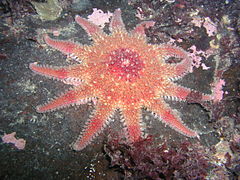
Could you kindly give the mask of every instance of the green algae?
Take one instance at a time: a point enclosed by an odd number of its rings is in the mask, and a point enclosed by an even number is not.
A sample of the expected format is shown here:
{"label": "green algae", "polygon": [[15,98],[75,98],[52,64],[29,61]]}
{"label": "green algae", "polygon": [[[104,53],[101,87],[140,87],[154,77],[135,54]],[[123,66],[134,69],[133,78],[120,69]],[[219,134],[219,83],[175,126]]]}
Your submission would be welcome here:
{"label": "green algae", "polygon": [[58,1],[59,0],[47,0],[47,2],[45,3],[31,2],[35,8],[37,12],[40,17],[40,19],[44,21],[49,21],[47,20],[51,21],[57,19],[60,15],[62,11],[62,9]]}

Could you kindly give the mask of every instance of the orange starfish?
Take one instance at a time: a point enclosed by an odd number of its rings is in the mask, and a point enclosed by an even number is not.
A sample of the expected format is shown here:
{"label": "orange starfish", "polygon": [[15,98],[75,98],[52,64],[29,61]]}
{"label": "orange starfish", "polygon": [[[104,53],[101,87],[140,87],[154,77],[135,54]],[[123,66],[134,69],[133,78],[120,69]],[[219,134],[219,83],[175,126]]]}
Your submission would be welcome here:
{"label": "orange starfish", "polygon": [[[30,64],[30,68],[35,72],[64,82],[74,86],[69,91],[44,105],[37,107],[37,111],[41,113],[54,110],[60,108],[73,104],[79,105],[92,101],[96,104],[96,113],[86,124],[86,126],[82,134],[73,145],[73,150],[80,150],[87,146],[91,141],[97,135],[102,131],[115,111],[119,109],[125,127],[127,139],[131,142],[135,142],[139,140],[142,134],[141,121],[141,108],[146,107],[159,116],[161,120],[179,132],[190,137],[197,137],[198,133],[185,126],[178,115],[165,103],[164,98],[176,100],[186,100],[186,98],[192,90],[175,84],[173,81],[184,76],[191,68],[192,61],[184,50],[170,45],[156,45],[148,44],[145,37],[144,28],[153,26],[155,22],[149,21],[143,22],[139,24],[129,34],[126,30],[121,17],[121,12],[118,8],[111,19],[110,28],[111,34],[104,33],[98,26],[79,16],[76,16],[75,20],[88,34],[92,39],[94,43],[88,46],[66,41],[53,40],[45,34],[44,38],[47,44],[65,54],[75,58],[80,63],[73,66],[65,67],[57,67],[41,66],[34,63]],[[180,63],[170,63],[166,60],[172,57],[181,59]],[[211,100],[211,96],[202,94],[202,100]]]}

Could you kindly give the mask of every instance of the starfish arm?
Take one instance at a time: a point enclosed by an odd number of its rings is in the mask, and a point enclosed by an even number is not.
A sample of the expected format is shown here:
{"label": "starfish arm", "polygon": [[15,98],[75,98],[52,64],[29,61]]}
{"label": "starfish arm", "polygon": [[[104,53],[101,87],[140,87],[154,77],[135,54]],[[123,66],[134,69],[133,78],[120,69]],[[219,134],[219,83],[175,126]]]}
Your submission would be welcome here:
{"label": "starfish arm", "polygon": [[181,62],[177,63],[165,63],[168,64],[171,66],[172,66],[172,74],[173,74],[172,78],[175,79],[173,78],[177,79],[184,76],[187,73],[191,71],[192,67],[192,60],[184,50],[180,48],[172,46],[173,45],[163,45],[157,49],[160,53],[162,58],[163,56],[165,60],[172,57],[176,58],[180,58],[181,60]]}
{"label": "starfish arm", "polygon": [[145,36],[145,33],[144,29],[147,28],[154,26],[155,22],[153,21],[145,21],[141,23],[136,26],[131,32],[133,34],[137,33]]}
{"label": "starfish arm", "polygon": [[113,107],[111,105],[99,102],[99,104],[97,103],[96,111],[97,111],[93,118],[89,119],[83,132],[72,146],[73,149],[77,151],[79,151],[86,147],[92,140],[94,138],[103,130],[104,126],[108,124],[109,120],[108,120],[110,116],[112,111],[113,111]]}
{"label": "starfish arm", "polygon": [[122,19],[121,14],[121,10],[119,9],[117,9],[115,10],[110,23],[110,31],[112,32],[116,29],[121,29],[122,31],[126,31],[125,26]]}
{"label": "starfish arm", "polygon": [[77,15],[75,18],[75,20],[87,33],[90,37],[94,37],[92,36],[103,34],[103,32],[100,27],[99,27],[95,24],[94,24],[86,19],[81,17]]}
{"label": "starfish arm", "polygon": [[[79,66],[71,67],[54,67],[37,65],[36,63],[31,63],[29,66],[30,69],[36,73],[41,75],[63,81],[64,83],[76,86],[81,84],[83,81],[85,72],[83,68]],[[79,77],[82,77],[82,79],[77,78]]]}
{"label": "starfish arm", "polygon": [[200,99],[200,100],[204,101],[208,101],[212,100],[212,96],[210,95],[204,94],[197,91],[193,90],[189,88],[183,87],[179,85],[177,85],[173,83],[169,83],[168,86],[164,87],[164,91],[163,92],[160,88],[159,93],[159,95],[164,98],[170,100],[176,100],[185,101],[190,94],[191,93],[197,93]]}
{"label": "starfish arm", "polygon": [[181,119],[177,113],[177,112],[171,110],[171,109],[164,101],[157,99],[159,100],[155,100],[155,102],[151,104],[150,109],[155,113],[160,116],[161,120],[172,128],[179,132],[180,133],[186,136],[191,137],[198,137],[198,136],[197,132],[194,131],[189,128],[185,125],[184,124]]}
{"label": "starfish arm", "polygon": [[141,137],[142,133],[141,126],[141,108],[133,107],[127,107],[129,108],[124,108],[122,111],[124,125],[126,126],[126,130],[128,139],[130,142],[134,142],[138,141]]}
{"label": "starfish arm", "polygon": [[80,59],[78,59],[78,55],[82,53],[81,52],[85,51],[84,50],[83,46],[80,45],[70,41],[56,40],[55,40],[51,38],[47,35],[44,35],[44,39],[47,44],[53,48],[54,48],[71,57],[77,60],[78,61],[80,61]]}
{"label": "starfish arm", "polygon": [[96,99],[90,89],[91,88],[84,87],[86,88],[82,88],[74,89],[70,90],[56,98],[46,104],[42,105],[37,107],[37,112],[42,113],[55,110],[61,108],[66,107],[70,105],[74,105],[77,104],[77,105],[82,104],[86,104],[87,102],[94,101]]}

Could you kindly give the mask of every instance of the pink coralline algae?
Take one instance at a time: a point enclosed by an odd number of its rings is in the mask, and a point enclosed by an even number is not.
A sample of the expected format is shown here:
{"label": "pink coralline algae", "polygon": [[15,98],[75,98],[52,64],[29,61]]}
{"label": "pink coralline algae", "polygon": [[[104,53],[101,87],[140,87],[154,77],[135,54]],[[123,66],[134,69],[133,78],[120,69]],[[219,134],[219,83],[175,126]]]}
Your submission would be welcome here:
{"label": "pink coralline algae", "polygon": [[88,20],[102,28],[104,27],[105,23],[109,23],[110,19],[111,16],[112,18],[113,13],[110,13],[109,11],[106,13],[105,14],[102,10],[95,8],[93,8],[93,12],[92,14],[88,16]]}
{"label": "pink coralline algae", "polygon": [[209,17],[207,17],[203,19],[198,17],[194,17],[192,21],[192,23],[197,27],[199,27],[203,26],[205,28],[208,35],[208,36],[212,36],[216,35],[217,31],[217,26],[214,22],[213,23]]}
{"label": "pink coralline algae", "polygon": [[223,79],[219,79],[219,80],[215,82],[213,86],[214,86],[213,91],[213,101],[214,103],[218,102],[223,99],[224,91],[222,89],[225,84],[225,81]]}
{"label": "pink coralline algae", "polygon": [[214,36],[217,32],[217,26],[213,23],[209,17],[205,18],[205,20],[203,24],[203,28],[204,26],[207,32],[208,36]]}
{"label": "pink coralline algae", "polygon": [[192,66],[193,67],[197,68],[202,67],[203,70],[207,70],[211,67],[206,66],[203,62],[200,61],[202,61],[202,57],[200,56],[206,57],[206,58],[210,55],[205,52],[201,50],[197,50],[195,45],[192,46],[188,49],[192,50],[192,53],[189,53],[189,56],[193,59]]}
{"label": "pink coralline algae", "polygon": [[2,141],[5,143],[9,143],[14,144],[14,145],[16,148],[21,150],[25,148],[26,140],[22,139],[23,138],[17,139],[15,138],[16,132],[13,132],[9,134],[4,134],[3,138],[2,136]]}

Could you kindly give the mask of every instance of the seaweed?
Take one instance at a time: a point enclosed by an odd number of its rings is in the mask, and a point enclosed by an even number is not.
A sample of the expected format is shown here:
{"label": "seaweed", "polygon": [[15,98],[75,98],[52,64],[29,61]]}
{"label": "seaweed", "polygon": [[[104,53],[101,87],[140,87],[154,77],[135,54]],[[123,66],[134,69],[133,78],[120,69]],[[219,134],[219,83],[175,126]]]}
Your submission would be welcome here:
{"label": "seaweed", "polygon": [[166,142],[159,146],[156,146],[153,142],[153,138],[149,136],[145,139],[141,139],[140,141],[133,144],[128,144],[122,139],[115,135],[114,137],[111,135],[106,143],[104,147],[104,151],[110,162],[110,166],[116,170],[121,172],[125,179],[145,179],[143,178],[152,179],[181,179],[192,180],[196,179],[201,180],[205,179],[208,173],[208,169],[211,167],[207,157],[207,154],[203,148],[198,144],[191,144],[190,142],[186,141],[178,144],[178,146],[174,147],[169,146]]}
{"label": "seaweed", "polygon": [[59,2],[57,1],[59,0],[47,0],[47,2],[45,3],[31,2],[35,8],[37,12],[40,17],[41,20],[54,20],[58,18],[59,17],[60,17],[62,11],[62,7],[61,7]]}

